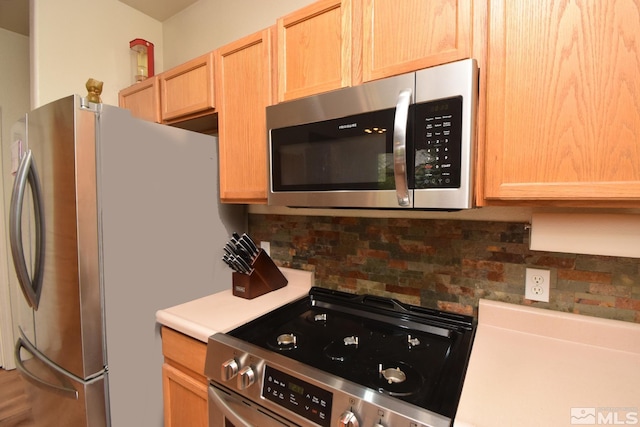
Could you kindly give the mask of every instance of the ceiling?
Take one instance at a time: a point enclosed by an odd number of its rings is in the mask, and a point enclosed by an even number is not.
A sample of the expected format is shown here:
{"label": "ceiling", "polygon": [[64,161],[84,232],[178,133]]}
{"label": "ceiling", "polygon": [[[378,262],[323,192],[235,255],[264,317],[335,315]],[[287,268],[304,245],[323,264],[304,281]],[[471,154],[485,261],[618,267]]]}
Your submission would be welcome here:
{"label": "ceiling", "polygon": [[162,22],[199,0],[118,0],[121,2],[128,5],[161,22]]}
{"label": "ceiling", "polygon": [[[29,37],[29,0],[0,0],[0,27]],[[121,2],[161,22],[162,22],[199,0],[118,0]]]}

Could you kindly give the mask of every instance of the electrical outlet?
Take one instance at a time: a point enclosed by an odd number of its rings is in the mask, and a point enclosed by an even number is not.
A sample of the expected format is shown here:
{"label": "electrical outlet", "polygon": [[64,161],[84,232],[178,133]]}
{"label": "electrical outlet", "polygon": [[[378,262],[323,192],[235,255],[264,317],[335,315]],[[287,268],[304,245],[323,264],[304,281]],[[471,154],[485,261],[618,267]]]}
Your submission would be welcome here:
{"label": "electrical outlet", "polygon": [[536,301],[549,302],[550,280],[550,270],[527,268],[525,278],[525,298]]}

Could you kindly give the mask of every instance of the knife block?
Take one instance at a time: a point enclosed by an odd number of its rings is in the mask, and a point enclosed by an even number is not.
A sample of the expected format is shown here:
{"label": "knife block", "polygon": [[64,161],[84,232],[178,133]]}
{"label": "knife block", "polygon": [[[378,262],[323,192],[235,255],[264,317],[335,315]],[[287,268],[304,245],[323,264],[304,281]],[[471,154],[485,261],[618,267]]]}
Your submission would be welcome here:
{"label": "knife block", "polygon": [[233,295],[248,299],[252,299],[283,287],[287,285],[288,281],[269,256],[261,249],[258,255],[251,265],[253,270],[250,274],[246,274],[235,272],[232,273],[232,281]]}

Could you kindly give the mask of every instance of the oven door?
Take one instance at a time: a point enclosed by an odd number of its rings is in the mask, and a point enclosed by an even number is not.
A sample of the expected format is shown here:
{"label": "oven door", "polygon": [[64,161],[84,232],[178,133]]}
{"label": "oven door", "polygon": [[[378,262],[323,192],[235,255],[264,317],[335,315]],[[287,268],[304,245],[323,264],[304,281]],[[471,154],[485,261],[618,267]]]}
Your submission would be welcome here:
{"label": "oven door", "polygon": [[210,384],[208,391],[209,409],[209,427],[251,427],[255,426],[266,427],[294,427],[299,425],[291,422],[254,402],[246,399],[234,392],[225,388],[220,387],[214,384]]}

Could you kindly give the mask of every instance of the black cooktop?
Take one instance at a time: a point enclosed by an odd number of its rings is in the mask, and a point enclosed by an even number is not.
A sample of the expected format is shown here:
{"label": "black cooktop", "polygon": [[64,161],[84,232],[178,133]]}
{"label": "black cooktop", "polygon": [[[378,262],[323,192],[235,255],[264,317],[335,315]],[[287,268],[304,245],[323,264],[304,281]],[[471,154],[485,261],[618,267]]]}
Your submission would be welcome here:
{"label": "black cooktop", "polygon": [[230,332],[230,335],[369,388],[454,419],[475,331],[475,321],[473,317],[404,304],[395,300],[368,295],[356,295],[320,288],[312,288],[308,296],[278,309]]}

